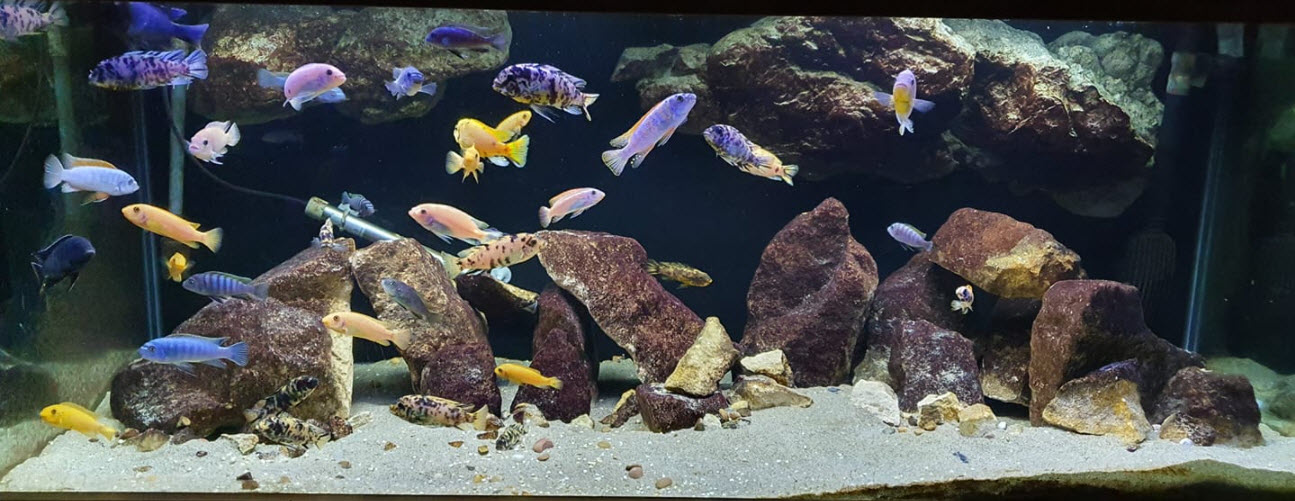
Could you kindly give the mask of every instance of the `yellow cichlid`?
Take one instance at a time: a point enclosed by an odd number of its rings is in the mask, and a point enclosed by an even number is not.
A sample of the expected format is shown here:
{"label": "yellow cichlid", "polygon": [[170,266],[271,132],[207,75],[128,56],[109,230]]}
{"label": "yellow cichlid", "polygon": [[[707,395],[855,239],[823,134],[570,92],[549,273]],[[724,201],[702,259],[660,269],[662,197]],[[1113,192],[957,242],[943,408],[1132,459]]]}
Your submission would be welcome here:
{"label": "yellow cichlid", "polygon": [[513,133],[497,130],[477,120],[469,118],[463,118],[457,123],[453,132],[454,137],[460,148],[465,149],[474,146],[482,157],[499,166],[506,166],[510,162],[519,168],[525,166],[528,154],[530,138],[524,135],[512,140]]}
{"label": "yellow cichlid", "polygon": [[537,387],[561,390],[563,385],[561,380],[555,377],[548,377],[533,368],[510,363],[498,365],[494,371],[496,376],[519,384],[523,384]]}
{"label": "yellow cichlid", "polygon": [[511,115],[500,122],[495,129],[501,134],[501,140],[506,141],[510,141],[520,135],[521,129],[527,125],[532,117],[532,111],[521,111]]}
{"label": "yellow cichlid", "polygon": [[184,278],[184,273],[193,267],[193,263],[189,261],[185,255],[179,252],[175,252],[165,263],[168,274],[170,280],[177,282],[182,282]]}
{"label": "yellow cichlid", "polygon": [[479,174],[484,171],[485,164],[483,163],[476,147],[468,146],[463,151],[461,155],[452,151],[447,153],[445,166],[447,174],[454,174],[463,170],[463,178],[461,182],[466,180],[470,175],[479,184]]}
{"label": "yellow cichlid", "polygon": [[63,403],[47,406],[40,412],[40,416],[43,421],[55,427],[76,431],[92,438],[97,434],[111,440],[115,438],[117,431],[99,421],[99,416],[93,412],[73,402],[63,402]]}
{"label": "yellow cichlid", "polygon": [[146,230],[174,240],[192,248],[198,248],[199,244],[204,245],[213,252],[217,252],[221,245],[223,237],[223,231],[220,227],[204,232],[198,230],[199,224],[188,221],[164,209],[146,204],[133,204],[123,208],[121,212],[125,218],[137,226]]}
{"label": "yellow cichlid", "polygon": [[357,312],[336,312],[325,316],[321,320],[325,327],[332,331],[368,340],[384,346],[394,344],[402,351],[408,349],[410,342],[410,335],[408,331],[390,329],[378,319]]}

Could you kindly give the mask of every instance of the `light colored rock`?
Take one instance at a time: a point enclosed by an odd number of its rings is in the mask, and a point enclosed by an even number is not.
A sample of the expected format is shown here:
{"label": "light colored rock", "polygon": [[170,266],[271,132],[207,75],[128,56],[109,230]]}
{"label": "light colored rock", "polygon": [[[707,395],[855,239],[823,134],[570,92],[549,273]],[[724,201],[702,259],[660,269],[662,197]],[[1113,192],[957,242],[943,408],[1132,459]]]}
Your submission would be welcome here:
{"label": "light colored rock", "polygon": [[784,353],[780,348],[740,359],[740,365],[745,373],[768,376],[778,383],[789,387],[792,380],[792,370]]}
{"label": "light colored rock", "polygon": [[731,403],[730,408],[737,412],[740,416],[745,417],[749,417],[751,412],[750,403],[744,400],[736,400]]}
{"label": "light colored rock", "polygon": [[959,431],[961,435],[969,437],[982,437],[994,431],[997,427],[998,423],[997,418],[989,407],[984,404],[974,404],[961,409],[958,413]]}
{"label": "light colored rock", "polygon": [[[1107,384],[1093,384],[1093,379],[1081,378],[1062,385],[1056,396],[1043,410],[1043,421],[1051,425],[1085,434],[1102,435],[1115,435],[1129,445],[1143,442],[1152,429],[1141,406],[1137,383],[1127,379],[1112,380]],[[1162,429],[1161,436],[1166,435]]]}
{"label": "light colored rock", "polygon": [[720,418],[715,414],[708,413],[698,420],[694,428],[699,431],[712,430],[720,429],[722,425]]}
{"label": "light colored rock", "polygon": [[715,393],[718,388],[718,382],[728,371],[739,354],[718,318],[708,317],[692,345],[685,353],[674,370],[665,381],[666,390],[698,397],[704,397]]}
{"label": "light colored rock", "polygon": [[589,415],[585,414],[577,417],[569,423],[575,426],[591,429],[594,427],[594,423],[592,419]]}
{"label": "light colored rock", "polygon": [[876,381],[859,381],[852,387],[851,400],[852,404],[869,414],[892,426],[899,426],[903,422],[896,395],[892,388],[884,383]]}
{"label": "light colored rock", "polygon": [[241,454],[246,455],[251,453],[259,442],[258,436],[254,434],[222,434],[219,438],[231,442]]}
{"label": "light colored rock", "polygon": [[813,403],[812,399],[796,392],[787,387],[777,383],[771,377],[757,376],[745,376],[733,387],[733,392],[736,397],[747,402],[752,410],[757,410],[775,407],[789,406],[796,407],[810,407]]}
{"label": "light colored rock", "polygon": [[930,431],[940,424],[957,422],[959,412],[964,406],[953,392],[946,392],[939,395],[928,395],[918,402],[918,421],[917,425],[923,429]]}

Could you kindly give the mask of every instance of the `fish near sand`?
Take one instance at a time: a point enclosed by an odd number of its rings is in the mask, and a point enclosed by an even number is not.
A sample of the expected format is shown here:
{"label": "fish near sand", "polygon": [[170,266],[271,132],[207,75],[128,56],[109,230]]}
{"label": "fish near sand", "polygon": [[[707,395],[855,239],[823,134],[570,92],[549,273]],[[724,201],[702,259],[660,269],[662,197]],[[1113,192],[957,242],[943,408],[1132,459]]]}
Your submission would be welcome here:
{"label": "fish near sand", "polygon": [[587,108],[598,99],[599,94],[584,93],[586,81],[550,65],[531,63],[523,63],[505,67],[498,73],[492,84],[493,90],[520,103],[529,105],[534,112],[551,121],[555,121],[558,115],[556,110],[575,115],[583,114],[587,120],[592,120]]}
{"label": "fish near sand", "polygon": [[379,320],[360,313],[352,312],[335,312],[327,315],[320,320],[324,326],[331,331],[367,340],[385,346],[394,345],[402,351],[408,349],[410,342],[410,333],[402,329],[391,329]]}
{"label": "fish near sand", "polygon": [[130,20],[127,35],[138,41],[168,42],[173,38],[181,39],[195,46],[201,46],[203,37],[208,28],[208,24],[192,25],[179,24],[174,22],[187,14],[185,10],[177,8],[163,8],[147,2],[127,2],[127,7]]}
{"label": "fish near sand", "polygon": [[542,248],[542,242],[537,236],[527,233],[519,233],[514,235],[507,235],[480,245],[466,249],[459,253],[457,264],[461,271],[467,273],[483,273],[497,268],[506,267],[529,260],[537,255]]}
{"label": "fish near sand", "polygon": [[933,102],[917,98],[917,84],[915,75],[909,70],[904,70],[896,77],[891,94],[878,91],[874,91],[874,96],[880,104],[893,109],[899,125],[899,135],[903,136],[906,129],[910,134],[914,131],[912,121],[910,117],[913,111],[924,113],[928,112],[936,106]]}
{"label": "fish near sand", "polygon": [[546,228],[552,223],[560,220],[569,215],[573,218],[577,217],[587,210],[600,202],[605,197],[605,193],[595,188],[575,188],[565,191],[553,197],[549,201],[550,207],[540,207],[538,214],[541,227]]}
{"label": "fish near sand", "polygon": [[56,427],[75,431],[92,438],[99,434],[108,440],[113,440],[117,434],[117,430],[101,422],[97,414],[73,402],[65,402],[44,407],[39,414],[43,422]]}
{"label": "fish near sand", "polygon": [[333,438],[331,433],[322,426],[308,420],[303,420],[287,414],[272,414],[253,422],[251,429],[257,434],[271,441],[288,446],[299,447],[310,445],[320,448]]}
{"label": "fish near sand", "polygon": [[231,121],[220,122],[214,121],[209,123],[192,137],[188,144],[188,150],[191,155],[201,160],[215,164],[221,164],[219,158],[228,152],[228,148],[237,145],[242,137],[237,124]]}
{"label": "fish near sand", "polygon": [[184,50],[162,51],[134,51],[101,61],[89,73],[89,82],[95,86],[112,90],[144,90],[167,86],[187,85],[195,79],[206,79],[208,75],[207,54],[199,49],[186,56]]}
{"label": "fish near sand", "polygon": [[471,405],[443,398],[426,395],[406,395],[399,398],[397,402],[389,406],[391,413],[414,424],[456,427],[465,430],[474,429],[480,431],[485,430],[491,421],[491,416],[488,407],[484,405],[474,412]]}
{"label": "fish near sand", "polygon": [[464,52],[470,50],[488,50],[492,48],[501,52],[507,50],[509,42],[509,36],[505,33],[492,33],[488,28],[459,24],[446,24],[431,30],[425,38],[425,42],[448,50],[461,59],[466,59]]}
{"label": "fish near sand", "polygon": [[64,194],[81,191],[89,192],[82,204],[101,202],[111,196],[121,196],[133,193],[139,189],[139,185],[131,175],[118,169],[115,165],[102,160],[76,157],[64,153],[60,158],[50,154],[46,159],[44,165],[43,185],[47,190],[59,186]]}
{"label": "fish near sand", "polygon": [[72,235],[65,235],[60,237],[48,246],[34,253],[31,266],[40,284],[40,292],[43,293],[45,289],[58,283],[66,278],[70,279],[69,291],[74,286],[81,271],[95,255],[96,251],[89,240],[83,237]]}
{"label": "fish near sand", "polygon": [[422,298],[414,288],[402,281],[391,278],[383,278],[380,282],[382,288],[397,304],[415,316],[425,321],[431,321],[439,316],[430,312]]}
{"label": "fish near sand", "polygon": [[517,167],[522,169],[526,164],[529,150],[530,138],[524,135],[512,140],[513,133],[500,131],[485,124],[475,119],[465,118],[458,121],[453,132],[453,136],[456,142],[462,149],[475,148],[480,156],[499,166],[507,166],[510,162]]}
{"label": "fish near sand", "polygon": [[511,363],[501,364],[495,368],[494,372],[497,377],[516,383],[542,388],[548,388],[557,390],[561,390],[563,386],[562,381],[555,377],[544,376],[541,372],[533,368]]}
{"label": "fish near sand", "polygon": [[892,224],[887,228],[887,232],[897,241],[906,248],[912,250],[931,251],[933,247],[932,241],[926,240],[926,234],[918,230],[910,224],[896,222]]}
{"label": "fish near sand", "polygon": [[415,206],[409,210],[408,215],[420,225],[446,242],[450,242],[452,237],[472,245],[477,245],[503,237],[504,233],[458,209],[449,205],[428,203]]}
{"label": "fish near sand", "polygon": [[217,338],[178,333],[149,341],[139,348],[138,352],[142,359],[155,363],[171,365],[191,375],[195,374],[192,364],[197,363],[224,369],[228,366],[223,360],[228,360],[241,367],[248,363],[248,345],[244,342],[238,342],[228,346],[222,346],[228,337]]}
{"label": "fish near sand", "polygon": [[68,26],[68,19],[61,3],[56,1],[51,4],[47,11],[41,12],[43,4],[37,1],[5,0],[0,6],[0,39],[12,42],[23,36],[40,34],[52,26]]}
{"label": "fish near sand", "polygon": [[169,259],[164,262],[168,274],[168,278],[173,281],[179,283],[184,281],[184,273],[193,267],[194,263],[188,260],[187,256],[179,252],[175,252]]}
{"label": "fish near sand", "polygon": [[258,85],[265,88],[282,89],[285,99],[285,106],[289,105],[299,112],[305,103],[317,99],[323,103],[333,103],[345,101],[346,97],[340,86],[346,82],[346,75],[335,66],[321,63],[308,63],[288,73],[273,72],[263,69],[258,70],[257,75]]}
{"label": "fish near sand", "polygon": [[974,301],[974,292],[970,284],[958,287],[955,291],[955,298],[951,303],[951,310],[959,312],[965,315],[972,311],[972,305]]}
{"label": "fish near sand", "polygon": [[230,298],[263,301],[268,298],[269,283],[252,284],[252,279],[227,273],[211,271],[194,275],[183,281],[182,285],[184,289],[205,296],[210,297],[217,302],[222,302]]}
{"label": "fish near sand", "polygon": [[717,124],[703,130],[703,136],[721,159],[743,172],[757,176],[775,180],[780,180],[790,185],[794,185],[792,179],[799,171],[799,167],[795,165],[784,165],[777,156],[752,142],[734,127],[722,124]]}
{"label": "fish near sand", "polygon": [[220,227],[204,232],[198,230],[199,224],[190,222],[164,209],[146,204],[133,204],[123,208],[121,212],[125,218],[137,226],[147,231],[169,238],[192,248],[198,248],[200,244],[205,246],[213,252],[217,252],[222,245],[223,237],[223,231]]}
{"label": "fish near sand", "polygon": [[603,163],[618,177],[627,165],[637,168],[648,154],[657,146],[663,146],[682,123],[686,121],[688,114],[696,103],[696,95],[688,93],[678,93],[665,98],[646,113],[625,133],[611,140],[610,144],[614,149],[603,152],[601,156]]}
{"label": "fish near sand", "polygon": [[319,379],[311,376],[298,376],[280,388],[273,394],[259,401],[250,408],[243,411],[245,420],[250,423],[267,416],[282,413],[297,405],[311,394],[320,384]]}
{"label": "fish near sand", "polygon": [[496,450],[511,450],[517,447],[521,442],[527,430],[524,424],[520,423],[513,423],[504,428],[499,434],[496,440]]}
{"label": "fish near sand", "polygon": [[435,82],[425,84],[425,76],[419,70],[411,66],[410,67],[398,68],[393,68],[393,81],[389,82],[385,82],[385,88],[398,100],[404,97],[412,97],[419,93],[423,93],[430,96],[436,94],[437,86]]}
{"label": "fish near sand", "polygon": [[645,266],[645,271],[650,275],[656,276],[662,279],[677,282],[679,288],[692,287],[706,287],[712,283],[712,278],[705,272],[683,263],[673,262],[660,262],[653,260],[648,260]]}

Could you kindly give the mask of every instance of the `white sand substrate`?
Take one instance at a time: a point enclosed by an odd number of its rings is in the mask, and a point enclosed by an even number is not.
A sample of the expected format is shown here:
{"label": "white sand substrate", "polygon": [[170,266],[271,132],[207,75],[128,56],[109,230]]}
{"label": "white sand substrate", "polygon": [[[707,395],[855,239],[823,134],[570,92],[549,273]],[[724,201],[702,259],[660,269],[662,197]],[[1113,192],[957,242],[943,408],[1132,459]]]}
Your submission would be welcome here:
{"label": "white sand substrate", "polygon": [[[25,461],[0,480],[0,491],[97,491],[242,492],[244,485],[235,478],[250,471],[259,492],[286,493],[549,495],[581,495],[770,497],[843,492],[865,493],[880,487],[917,487],[958,480],[1040,477],[1135,489],[1139,482],[1184,482],[1207,479],[1226,480],[1254,487],[1295,489],[1295,440],[1265,430],[1267,445],[1249,449],[1189,446],[1153,438],[1132,453],[1114,438],[1081,435],[1046,427],[1033,428],[1019,419],[1006,419],[1008,426],[990,438],[965,438],[948,424],[926,434],[899,433],[850,405],[850,386],[803,389],[815,402],[810,408],[779,408],[757,411],[739,429],[686,430],[663,434],[647,432],[637,416],[624,427],[606,432],[555,422],[549,428],[531,427],[516,451],[496,451],[493,441],[475,439],[477,432],[413,425],[390,414],[386,406],[409,387],[404,364],[381,362],[358,367],[353,413],[371,412],[374,420],[351,435],[293,459],[281,454],[278,446],[262,444],[252,454],[242,455],[227,441],[196,440],[145,453],[128,446],[110,447],[75,433],[63,433],[37,457]],[[604,362],[602,380],[621,379],[612,386],[627,388],[631,365]],[[544,436],[556,443],[547,462],[539,462],[531,446]],[[593,412],[595,420],[608,413],[618,394],[604,391]],[[1176,474],[1151,478],[1128,473],[1175,467]],[[646,474],[640,479],[627,478],[626,466],[639,463]],[[516,386],[504,386],[504,406],[511,402]],[[672,479],[672,486],[658,490],[654,484],[663,476]],[[478,455],[478,445],[489,445],[488,455]],[[449,446],[450,441],[464,441],[461,449]],[[604,440],[611,448],[597,447]]]}

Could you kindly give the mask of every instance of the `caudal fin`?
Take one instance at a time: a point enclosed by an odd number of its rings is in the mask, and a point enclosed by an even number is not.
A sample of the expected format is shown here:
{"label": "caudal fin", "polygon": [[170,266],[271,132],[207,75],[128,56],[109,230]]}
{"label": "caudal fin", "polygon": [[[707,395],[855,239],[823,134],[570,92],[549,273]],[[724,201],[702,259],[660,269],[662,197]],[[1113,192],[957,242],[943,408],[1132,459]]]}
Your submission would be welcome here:
{"label": "caudal fin", "polygon": [[603,151],[601,157],[602,161],[611,171],[614,175],[619,176],[623,171],[629,159],[624,154],[625,150],[621,149]]}
{"label": "caudal fin", "polygon": [[660,273],[660,263],[654,260],[649,259],[646,263],[644,267],[645,271],[650,275],[656,275]]}
{"label": "caudal fin", "polygon": [[220,228],[215,228],[204,233],[203,234],[202,244],[209,248],[211,252],[218,252],[223,242],[223,230]]}
{"label": "caudal fin", "polygon": [[548,386],[555,390],[560,390],[563,388],[563,384],[561,380],[555,377],[552,377],[550,382]]}
{"label": "caudal fin", "polygon": [[104,425],[98,431],[99,434],[103,436],[109,441],[114,440],[118,433],[118,431],[110,426]]}
{"label": "caudal fin", "polygon": [[198,49],[185,58],[184,62],[188,68],[186,76],[197,79],[206,79],[208,75],[207,59],[207,55],[202,49]]}
{"label": "caudal fin", "polygon": [[227,146],[235,146],[241,141],[241,133],[236,123],[230,121],[228,127],[226,134],[227,139],[226,142]]}
{"label": "caudal fin", "polygon": [[591,105],[599,98],[599,94],[584,94],[584,98],[583,103],[581,107],[588,121],[591,121],[592,119],[587,108]]}
{"label": "caudal fin", "polygon": [[510,41],[508,35],[502,33],[490,37],[490,43],[496,50],[503,51],[507,50]]}
{"label": "caudal fin", "polygon": [[50,23],[61,27],[68,26],[69,22],[65,10],[60,2],[53,2],[48,10],[47,15]]}
{"label": "caudal fin", "polygon": [[387,90],[398,100],[404,96],[403,90],[397,85],[395,81],[385,82],[384,85]]}
{"label": "caudal fin", "polygon": [[266,88],[273,88],[282,89],[286,80],[286,74],[277,74],[264,69],[257,69],[257,81],[259,86]]}
{"label": "caudal fin", "polygon": [[539,221],[542,228],[547,228],[552,221],[550,209],[544,206],[540,207],[538,212],[539,216]]}
{"label": "caudal fin", "polygon": [[446,154],[445,169],[447,174],[453,174],[458,172],[463,169],[463,157],[457,153],[451,151]]}
{"label": "caudal fin", "polygon": [[473,414],[473,421],[472,425],[475,430],[484,431],[488,427],[490,416],[489,407],[484,405]]}
{"label": "caudal fin", "polygon": [[526,163],[529,149],[530,137],[524,134],[517,140],[507,144],[508,158],[513,164],[519,168],[524,167]]}
{"label": "caudal fin", "polygon": [[192,25],[184,25],[174,24],[178,37],[187,41],[197,47],[202,46],[202,40],[209,26],[208,24]]}
{"label": "caudal fin", "polygon": [[251,294],[255,299],[262,301],[268,299],[269,295],[269,283],[254,284]]}
{"label": "caudal fin", "polygon": [[392,330],[393,339],[392,341],[399,350],[403,351],[407,350],[411,342],[411,335],[409,331],[404,329]]}
{"label": "caudal fin", "polygon": [[241,367],[247,365],[249,356],[248,345],[244,342],[239,342],[225,348],[227,351],[227,356],[225,357],[236,365]]}
{"label": "caudal fin", "polygon": [[799,166],[794,164],[792,165],[785,165],[784,170],[785,174],[782,176],[782,180],[788,184],[794,186],[792,178],[799,172]]}
{"label": "caudal fin", "polygon": [[64,166],[57,157],[53,155],[49,155],[45,161],[44,166],[44,171],[43,186],[47,189],[53,188],[59,185],[62,181]]}

